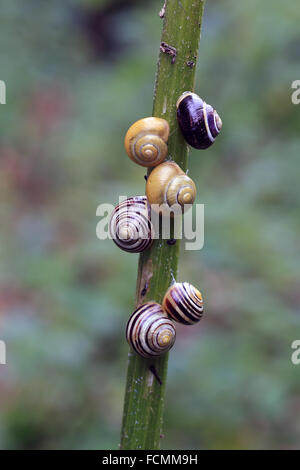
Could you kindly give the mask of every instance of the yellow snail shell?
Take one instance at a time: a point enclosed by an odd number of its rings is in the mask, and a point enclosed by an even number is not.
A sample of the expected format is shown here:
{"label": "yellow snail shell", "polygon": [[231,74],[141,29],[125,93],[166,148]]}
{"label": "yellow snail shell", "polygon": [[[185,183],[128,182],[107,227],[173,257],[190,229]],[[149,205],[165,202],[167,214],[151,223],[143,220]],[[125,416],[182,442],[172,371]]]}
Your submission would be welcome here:
{"label": "yellow snail shell", "polygon": [[126,329],[126,337],[129,344],[136,353],[145,358],[160,356],[169,350],[174,344],[176,336],[176,331],[173,322],[170,320],[160,304],[153,302],[147,302],[136,309],[131,316],[128,321]]}
{"label": "yellow snail shell", "polygon": [[169,135],[169,125],[167,121],[163,119],[154,117],[150,117],[141,119],[134,123],[128,130],[125,137],[125,148],[127,153],[131,160],[140,165],[146,167],[152,167],[160,164],[166,158],[168,150],[167,143]]}
{"label": "yellow snail shell", "polygon": [[148,201],[154,210],[158,210],[163,213],[164,211],[164,207],[159,208],[159,209],[151,205],[162,205],[170,207],[176,204],[177,205],[177,209],[180,208],[180,213],[187,209],[186,205],[192,205],[196,196],[196,187],[194,183],[175,162],[165,162],[153,169],[147,180],[146,187],[146,193]]}
{"label": "yellow snail shell", "polygon": [[188,325],[196,323],[202,318],[203,312],[203,301],[202,296],[198,289],[186,282],[182,283],[175,283],[169,288],[164,297],[162,305],[164,309],[173,320]]}

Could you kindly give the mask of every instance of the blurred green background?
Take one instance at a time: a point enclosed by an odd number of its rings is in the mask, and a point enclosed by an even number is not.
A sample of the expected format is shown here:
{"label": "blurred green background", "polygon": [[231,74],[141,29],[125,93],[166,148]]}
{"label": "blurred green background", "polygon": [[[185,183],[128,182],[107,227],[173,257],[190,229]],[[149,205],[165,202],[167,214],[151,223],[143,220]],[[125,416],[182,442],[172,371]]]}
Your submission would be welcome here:
{"label": "blurred green background", "polygon": [[[119,251],[112,241],[96,239],[96,208],[101,202],[116,203],[119,195],[144,194],[144,169],[133,164],[124,153],[123,136],[133,121],[150,114],[162,23],[158,15],[163,1],[84,0],[16,1],[2,2],[0,26],[0,78],[7,84],[7,104],[0,107],[0,164],[1,210],[0,338],[7,343],[7,366],[0,366],[0,448],[35,449],[112,449],[118,447],[126,372],[128,347],[123,335],[126,321],[133,308],[138,256]],[[200,252],[182,251],[178,279],[193,282],[203,292],[207,315],[198,327],[180,329],[176,345],[170,354],[163,449],[205,449],[299,448],[300,408],[299,369],[290,362],[292,340],[300,338],[299,169],[300,106],[291,105],[291,82],[299,78],[300,47],[299,4],[293,0],[208,0],[205,12],[196,85],[196,91],[218,109],[224,123],[222,133],[213,147],[205,152],[190,151],[190,173],[198,186],[198,202],[205,204],[205,246]]]}

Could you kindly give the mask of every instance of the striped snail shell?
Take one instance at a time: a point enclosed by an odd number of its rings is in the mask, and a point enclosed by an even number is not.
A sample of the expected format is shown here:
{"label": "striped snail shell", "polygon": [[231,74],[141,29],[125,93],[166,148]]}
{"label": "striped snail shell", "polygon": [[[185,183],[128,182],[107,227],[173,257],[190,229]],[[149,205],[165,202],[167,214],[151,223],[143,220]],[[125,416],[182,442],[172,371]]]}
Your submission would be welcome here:
{"label": "striped snail shell", "polygon": [[112,213],[109,224],[109,229],[110,235],[118,247],[125,251],[134,253],[141,252],[149,248],[153,241],[153,229],[150,217],[150,210],[146,196],[136,196],[127,199],[116,206]]}
{"label": "striped snail shell", "polygon": [[137,354],[146,358],[162,355],[172,347],[175,341],[176,335],[175,327],[172,321],[170,320],[160,304],[153,302],[147,302],[135,310],[128,321],[126,329],[126,337],[129,344]]}
{"label": "striped snail shell", "polygon": [[183,135],[189,145],[197,149],[205,149],[211,146],[220,132],[222,127],[222,121],[215,109],[203,100],[196,94],[191,92],[184,92],[179,98],[176,105],[177,109],[177,119]]}
{"label": "striped snail shell", "polygon": [[168,149],[167,144],[169,133],[169,125],[167,121],[163,119],[154,117],[149,117],[137,121],[127,131],[125,138],[125,148],[128,155],[135,163],[145,167],[152,167],[159,164],[166,158]]}
{"label": "striped snail shell", "polygon": [[[194,183],[175,162],[164,162],[152,170],[152,171],[147,180],[146,187],[146,193],[149,203],[154,210],[164,213],[164,210],[175,205],[175,213],[181,212],[190,208],[186,205],[192,205],[196,196],[196,188]],[[155,206],[160,204],[160,208]]]}
{"label": "striped snail shell", "polygon": [[198,289],[186,282],[182,283],[175,283],[169,288],[164,297],[162,306],[171,318],[177,322],[189,325],[196,323],[200,320],[203,314],[203,301],[202,296]]}

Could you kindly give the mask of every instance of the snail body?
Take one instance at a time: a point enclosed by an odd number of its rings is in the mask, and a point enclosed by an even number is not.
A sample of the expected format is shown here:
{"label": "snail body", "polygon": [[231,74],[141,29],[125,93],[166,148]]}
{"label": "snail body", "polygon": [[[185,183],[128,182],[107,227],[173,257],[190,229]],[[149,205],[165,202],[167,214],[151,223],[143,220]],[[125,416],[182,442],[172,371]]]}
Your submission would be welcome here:
{"label": "snail body", "polygon": [[136,196],[127,199],[116,206],[112,213],[109,224],[109,229],[110,235],[118,247],[127,252],[136,253],[144,251],[150,247],[153,241],[153,229],[150,217],[150,210],[146,196]]}
{"label": "snail body", "polygon": [[184,92],[179,98],[176,105],[177,109],[177,119],[183,135],[189,145],[197,149],[205,149],[211,146],[220,132],[222,127],[222,121],[215,109],[196,94],[191,92]]}
{"label": "snail body", "polygon": [[202,296],[198,289],[186,282],[182,283],[175,283],[169,288],[164,297],[162,305],[164,309],[173,320],[186,325],[190,325],[198,322],[202,318],[203,312],[203,301]]}
{"label": "snail body", "polygon": [[169,135],[169,125],[167,121],[163,119],[154,117],[150,117],[141,119],[134,123],[128,130],[125,137],[125,148],[127,153],[131,160],[140,165],[146,167],[152,167],[160,164],[166,158],[168,150],[167,143]]}
{"label": "snail body", "polygon": [[126,337],[129,344],[136,353],[145,358],[160,356],[169,350],[174,344],[176,336],[176,331],[173,322],[170,320],[160,304],[153,302],[147,302],[135,310],[128,321],[126,329]]}
{"label": "snail body", "polygon": [[[164,162],[152,170],[152,171],[147,180],[146,187],[146,193],[148,201],[152,208],[159,211],[164,212],[164,206],[170,207],[177,205],[181,212],[187,209],[186,205],[192,205],[196,196],[196,188],[194,183],[175,162]],[[163,206],[158,209],[156,205]]]}

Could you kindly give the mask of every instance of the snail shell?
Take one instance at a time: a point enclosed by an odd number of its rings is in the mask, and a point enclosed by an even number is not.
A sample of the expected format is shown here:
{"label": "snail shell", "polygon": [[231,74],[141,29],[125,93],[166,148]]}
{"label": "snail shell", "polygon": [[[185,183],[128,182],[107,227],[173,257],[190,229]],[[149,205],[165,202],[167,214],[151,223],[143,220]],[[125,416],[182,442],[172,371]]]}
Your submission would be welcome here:
{"label": "snail shell", "polygon": [[176,105],[177,109],[177,119],[183,135],[188,144],[197,149],[205,149],[211,146],[220,132],[222,127],[222,121],[215,109],[203,100],[196,94],[191,92],[184,92],[178,100]]}
{"label": "snail shell", "polygon": [[126,337],[129,344],[137,354],[146,358],[162,355],[172,347],[175,341],[176,335],[175,327],[172,321],[170,320],[160,304],[153,302],[147,302],[135,310],[128,321],[126,329]]}
{"label": "snail shell", "polygon": [[203,301],[202,296],[198,289],[186,282],[182,283],[175,283],[169,288],[164,297],[162,305],[164,309],[173,320],[188,325],[196,323],[200,320],[203,314]]}
{"label": "snail shell", "polygon": [[186,205],[192,205],[196,196],[196,188],[194,183],[175,162],[165,162],[154,168],[147,180],[146,187],[146,193],[149,203],[155,211],[157,208],[152,204],[163,206],[158,210],[163,213],[164,211],[164,206],[170,207],[176,205],[180,209],[180,213],[187,208]]}
{"label": "snail shell", "polygon": [[125,251],[134,253],[141,252],[149,248],[153,241],[153,229],[150,217],[150,210],[146,196],[135,196],[127,199],[116,206],[112,213],[109,224],[109,229],[110,235],[119,248]]}
{"label": "snail shell", "polygon": [[149,117],[137,121],[127,131],[125,138],[125,148],[128,155],[134,162],[145,167],[152,167],[158,165],[166,158],[168,150],[167,143],[169,135],[169,125],[167,121],[163,119],[154,117]]}

